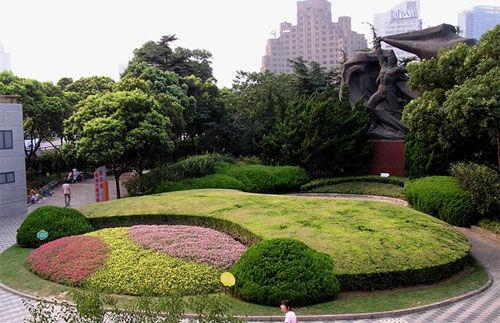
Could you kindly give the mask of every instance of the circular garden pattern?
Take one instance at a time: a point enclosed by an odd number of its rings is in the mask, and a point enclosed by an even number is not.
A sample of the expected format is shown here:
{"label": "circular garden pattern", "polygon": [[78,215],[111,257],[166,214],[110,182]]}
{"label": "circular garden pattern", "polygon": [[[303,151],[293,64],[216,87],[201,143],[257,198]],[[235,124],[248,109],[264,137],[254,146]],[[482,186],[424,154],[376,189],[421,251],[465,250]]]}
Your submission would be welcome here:
{"label": "circular garden pattern", "polygon": [[128,228],[112,228],[99,230],[85,235],[66,237],[45,244],[33,251],[27,259],[27,264],[32,271],[45,278],[62,284],[79,285],[86,283],[110,293],[133,295],[151,294],[160,295],[175,292],[186,295],[215,292],[219,290],[219,277],[223,268],[227,268],[239,259],[246,247],[226,234],[207,228],[178,225],[141,225]]}

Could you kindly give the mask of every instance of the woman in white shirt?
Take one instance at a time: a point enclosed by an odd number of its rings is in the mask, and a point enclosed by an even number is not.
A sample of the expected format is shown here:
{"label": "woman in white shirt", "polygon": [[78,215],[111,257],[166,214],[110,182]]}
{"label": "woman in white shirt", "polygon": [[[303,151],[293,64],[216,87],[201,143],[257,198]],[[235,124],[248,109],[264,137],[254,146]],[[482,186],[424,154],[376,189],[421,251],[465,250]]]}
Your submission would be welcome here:
{"label": "woman in white shirt", "polygon": [[297,318],[295,314],[292,310],[291,306],[291,302],[288,300],[283,300],[280,306],[281,312],[285,314],[285,323],[298,323]]}

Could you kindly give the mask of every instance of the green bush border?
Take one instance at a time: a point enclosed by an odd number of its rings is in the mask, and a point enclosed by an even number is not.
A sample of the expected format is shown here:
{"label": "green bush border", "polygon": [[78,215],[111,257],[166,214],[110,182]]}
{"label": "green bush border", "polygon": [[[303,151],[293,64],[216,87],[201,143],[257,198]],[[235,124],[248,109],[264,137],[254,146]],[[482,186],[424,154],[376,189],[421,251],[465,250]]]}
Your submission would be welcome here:
{"label": "green bush border", "polygon": [[373,182],[377,183],[390,184],[402,187],[404,187],[405,183],[408,179],[401,177],[388,177],[374,176],[368,175],[370,176],[357,176],[349,177],[327,178],[317,179],[305,184],[301,186],[300,191],[308,191],[317,188],[325,186],[332,185],[349,182]]}
{"label": "green bush border", "polygon": [[[340,282],[342,291],[368,291],[385,289],[432,283],[443,279],[449,277],[463,269],[470,259],[470,252],[462,257],[448,263],[431,267],[410,269],[402,271],[371,273],[347,274],[335,274]],[[105,228],[120,227],[127,227],[140,224],[157,224],[192,225],[205,227],[215,229],[225,233],[237,240],[248,246],[264,239],[240,225],[227,220],[215,218],[208,216],[161,214],[142,214],[140,215],[124,215],[88,218],[89,221],[96,230]]]}

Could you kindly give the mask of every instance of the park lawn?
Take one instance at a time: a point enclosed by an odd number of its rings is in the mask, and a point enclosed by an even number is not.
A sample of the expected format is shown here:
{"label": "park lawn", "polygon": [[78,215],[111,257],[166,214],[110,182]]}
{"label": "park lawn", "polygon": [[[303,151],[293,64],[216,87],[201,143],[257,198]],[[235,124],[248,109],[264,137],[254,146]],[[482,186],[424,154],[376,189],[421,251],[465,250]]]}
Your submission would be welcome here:
{"label": "park lawn", "polygon": [[324,186],[315,188],[308,192],[315,193],[336,193],[345,194],[368,195],[372,195],[392,197],[397,198],[404,199],[404,188],[400,186],[392,184],[371,182],[346,182],[342,183]]}
{"label": "park lawn", "polygon": [[[475,263],[460,273],[446,280],[436,284],[368,293],[342,292],[337,300],[310,306],[297,308],[295,310],[298,315],[338,314],[375,312],[399,309],[428,304],[463,294],[481,287],[488,281],[488,276],[482,265]],[[0,281],[7,286],[18,291],[41,297],[56,297],[62,300],[68,300],[68,292],[70,287],[51,282],[31,273],[25,265],[25,259],[33,249],[23,248],[15,245],[0,254]],[[247,303],[225,295],[230,303],[230,311],[236,315],[280,315],[278,308]],[[130,296],[116,296],[120,304],[131,304],[135,298]]]}
{"label": "park lawn", "polygon": [[412,209],[386,203],[310,197],[254,194],[231,190],[217,190],[211,189],[174,192],[116,200],[86,206],[79,209],[89,218],[123,215],[154,214],[207,216],[233,221],[263,238],[287,237],[299,239],[315,249],[332,256],[336,273],[343,274],[388,272],[429,267],[448,263],[462,258],[469,252],[470,246],[464,235],[455,230],[449,225],[435,218]]}

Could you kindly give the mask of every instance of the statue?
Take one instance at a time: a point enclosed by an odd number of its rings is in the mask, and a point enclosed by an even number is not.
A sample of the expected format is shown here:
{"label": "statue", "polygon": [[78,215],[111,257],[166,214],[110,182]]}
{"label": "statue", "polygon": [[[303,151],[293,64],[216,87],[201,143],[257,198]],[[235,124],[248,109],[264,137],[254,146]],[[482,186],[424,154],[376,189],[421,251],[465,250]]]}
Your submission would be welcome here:
{"label": "statue", "polygon": [[380,139],[399,140],[404,139],[407,128],[401,120],[403,106],[412,99],[417,97],[418,93],[411,90],[405,85],[408,80],[405,67],[398,64],[397,58],[392,50],[383,50],[380,43],[383,41],[393,46],[415,54],[421,58],[427,58],[436,57],[441,48],[450,48],[461,42],[471,45],[473,41],[458,36],[455,32],[455,27],[445,24],[414,32],[388,36],[381,38],[376,35],[375,30],[372,25],[374,37],[374,51],[358,53],[352,60],[343,65],[342,82],[348,85],[349,89],[350,102],[354,105],[357,100],[362,100],[365,104],[370,115],[372,123],[369,132],[371,139]]}
{"label": "statue", "polygon": [[403,139],[406,132],[406,127],[401,120],[402,109],[405,103],[418,95],[406,87],[406,83],[408,79],[406,72],[406,68],[397,64],[397,58],[392,50],[382,50],[381,45],[381,38],[376,37],[375,41],[374,51],[370,52],[359,53],[350,61],[344,65],[342,78],[344,83],[348,84],[351,104],[354,104],[359,99],[363,100],[370,115],[372,124],[369,130],[369,134],[372,139]]}

